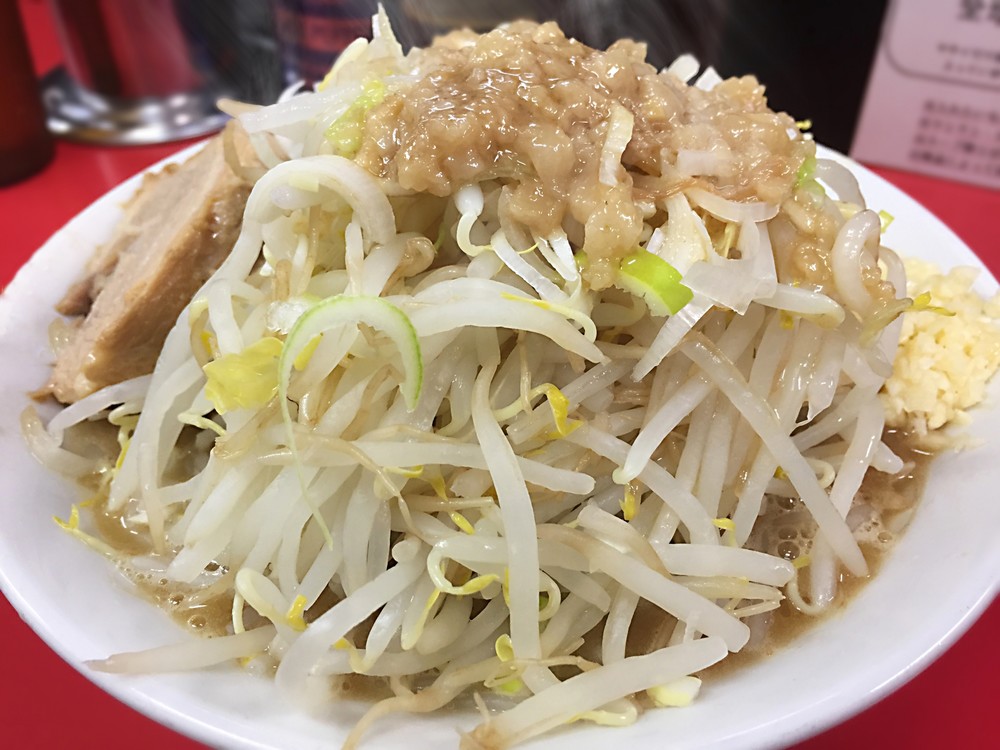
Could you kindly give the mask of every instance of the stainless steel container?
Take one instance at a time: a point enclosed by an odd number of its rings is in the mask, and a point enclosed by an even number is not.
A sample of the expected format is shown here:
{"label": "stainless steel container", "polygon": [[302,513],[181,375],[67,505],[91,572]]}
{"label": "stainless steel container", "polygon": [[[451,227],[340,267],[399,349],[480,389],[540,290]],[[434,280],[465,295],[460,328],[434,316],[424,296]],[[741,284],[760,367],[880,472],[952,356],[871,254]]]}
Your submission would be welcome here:
{"label": "stainless steel container", "polygon": [[226,119],[214,104],[222,96],[257,102],[273,101],[281,89],[282,73],[269,0],[49,0],[63,48],[66,65],[47,75],[43,87],[50,130],[73,139],[114,144],[158,143],[197,136],[220,128]]}

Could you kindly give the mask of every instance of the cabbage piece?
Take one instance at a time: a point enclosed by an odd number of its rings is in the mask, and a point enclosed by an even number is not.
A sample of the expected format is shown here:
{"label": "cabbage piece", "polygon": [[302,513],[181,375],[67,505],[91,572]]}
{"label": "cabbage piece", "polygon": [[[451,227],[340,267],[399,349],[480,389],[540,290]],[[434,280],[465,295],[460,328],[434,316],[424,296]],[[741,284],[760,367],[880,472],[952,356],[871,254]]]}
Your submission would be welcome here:
{"label": "cabbage piece", "polygon": [[239,408],[258,408],[267,404],[278,393],[278,365],[283,349],[282,341],[273,337],[265,337],[247,347],[241,352],[228,354],[206,364],[203,369],[207,379],[205,395],[220,415]]}
{"label": "cabbage piece", "polygon": [[655,248],[651,240],[645,249],[656,254],[674,266],[681,274],[685,274],[694,263],[708,259],[712,249],[711,241],[703,221],[693,210],[689,202],[682,192],[666,198],[666,207],[668,214],[663,241]]}
{"label": "cabbage piece", "polygon": [[386,86],[381,80],[369,80],[364,85],[362,92],[350,106],[345,113],[335,120],[326,130],[325,137],[332,144],[336,154],[350,158],[354,156],[360,147],[366,113],[373,107],[382,102],[386,94]]}
{"label": "cabbage piece", "polygon": [[607,136],[601,154],[599,165],[599,180],[601,184],[612,187],[619,183],[619,173],[623,171],[621,163],[622,155],[632,138],[634,123],[634,117],[632,113],[621,105],[614,104],[608,122]]}
{"label": "cabbage piece", "polygon": [[811,182],[815,180],[815,176],[817,164],[817,160],[815,156],[808,156],[802,163],[797,171],[795,187],[803,187],[807,182]]}

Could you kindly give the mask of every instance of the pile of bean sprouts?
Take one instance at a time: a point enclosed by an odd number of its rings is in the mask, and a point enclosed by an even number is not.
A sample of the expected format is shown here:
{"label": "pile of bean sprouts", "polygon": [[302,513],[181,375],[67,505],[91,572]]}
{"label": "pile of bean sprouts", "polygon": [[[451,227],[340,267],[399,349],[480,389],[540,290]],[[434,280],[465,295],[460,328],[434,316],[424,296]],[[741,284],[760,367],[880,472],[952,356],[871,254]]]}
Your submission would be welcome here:
{"label": "pile of bean sprouts", "polygon": [[[499,179],[467,185],[445,199],[395,194],[347,157],[331,155],[322,135],[362,93],[365,69],[376,70],[387,86],[403,86],[412,72],[383,19],[376,19],[374,41],[352,44],[334,70],[333,85],[240,114],[262,161],[235,248],[173,327],[152,375],[108,387],[59,412],[46,426],[26,415],[28,440],[46,463],[74,476],[92,473],[95,466],[61,446],[66,431],[77,422],[104,418],[121,430],[122,454],[109,473],[106,509],[148,538],[169,579],[204,589],[222,586],[234,598],[230,634],[104,660],[97,668],[131,672],[199,668],[237,658],[263,672],[276,665],[276,687],[299,706],[326,702],[339,675],[385,677],[394,695],[374,704],[347,740],[352,746],[375,719],[393,711],[429,712],[468,692],[500,708],[463,740],[471,747],[505,747],[575,720],[627,724],[647,704],[681,705],[698,693],[697,673],[747,645],[755,619],[790,596],[805,612],[820,613],[833,598],[840,572],[866,576],[866,560],[845,519],[868,469],[895,474],[903,463],[882,441],[884,418],[877,394],[890,371],[900,325],[867,326],[879,304],[863,281],[873,268],[904,297],[905,281],[898,258],[880,245],[880,222],[843,166],[820,159],[816,174],[828,190],[816,198],[838,227],[829,255],[833,283],[823,290],[779,281],[774,258],[783,251],[768,226],[780,206],[731,200],[694,188],[666,199],[667,223],[644,227],[642,249],[673,261],[694,296],[676,315],[652,317],[641,299],[621,289],[588,289],[567,231],[536,236],[498,215]],[[770,498],[795,498],[816,525],[813,549],[794,562],[747,545]],[[667,634],[660,648],[634,655],[625,646],[641,599],[662,610]],[[719,252],[704,227],[709,216],[729,227],[734,246]]]}

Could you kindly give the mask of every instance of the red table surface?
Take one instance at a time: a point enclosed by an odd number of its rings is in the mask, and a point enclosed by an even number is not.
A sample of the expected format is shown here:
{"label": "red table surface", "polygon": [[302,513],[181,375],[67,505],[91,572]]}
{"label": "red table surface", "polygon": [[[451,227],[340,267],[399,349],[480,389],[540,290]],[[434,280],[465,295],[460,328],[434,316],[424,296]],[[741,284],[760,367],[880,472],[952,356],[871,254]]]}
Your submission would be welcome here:
{"label": "red table surface", "polygon": [[[866,711],[820,735],[796,745],[796,750],[824,750],[846,747],[916,748],[997,746],[996,700],[1000,695],[1000,648],[1000,602],[995,602],[961,639],[914,680]],[[21,620],[7,601],[0,597],[0,630],[2,634],[4,674],[0,678],[0,746],[26,748],[101,747],[108,750],[142,747],[148,750],[194,748],[201,746],[153,722],[102,692],[55,655]],[[0,189],[0,283],[5,285],[36,248],[69,219],[117,183],[179,149],[179,145],[124,149],[99,148],[60,143],[53,163],[42,173],[17,185]],[[955,230],[996,274],[1000,276],[1000,246],[995,225],[1000,211],[1000,193],[888,169],[875,171],[920,201]],[[36,0],[21,0],[39,69],[48,69],[57,59],[58,51],[42,5]]]}

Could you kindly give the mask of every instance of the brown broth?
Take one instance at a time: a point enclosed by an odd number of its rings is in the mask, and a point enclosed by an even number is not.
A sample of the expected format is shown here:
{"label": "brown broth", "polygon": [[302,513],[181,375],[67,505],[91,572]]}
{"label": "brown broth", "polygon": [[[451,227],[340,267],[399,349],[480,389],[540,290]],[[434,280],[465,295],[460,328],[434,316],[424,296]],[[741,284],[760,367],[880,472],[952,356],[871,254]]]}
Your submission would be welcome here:
{"label": "brown broth", "polygon": [[[856,596],[879,571],[889,555],[905,526],[894,533],[884,530],[896,519],[901,520],[917,506],[922,495],[934,454],[921,444],[919,436],[896,430],[887,430],[883,440],[904,462],[906,467],[901,475],[893,476],[871,470],[866,475],[855,503],[869,503],[882,518],[871,530],[873,541],[861,545],[869,570],[869,577],[854,577],[843,571],[840,575],[835,599],[821,616],[810,616],[799,610],[786,598],[773,613],[765,638],[757,646],[749,646],[699,674],[715,679],[736,671],[740,671],[786,647],[807,631],[829,619],[839,616]],[[803,585],[803,596],[808,597],[808,587]]]}
{"label": "brown broth", "polygon": [[109,544],[114,549],[126,556],[134,556],[151,554],[153,550],[151,542],[148,537],[130,526],[120,513],[110,512],[103,507],[93,507],[91,517],[95,525],[98,537]]}
{"label": "brown broth", "polygon": [[[123,555],[117,562],[119,570],[135,587],[137,593],[169,614],[172,619],[184,628],[208,637],[226,635],[232,619],[232,574],[216,563],[209,564],[206,573],[217,578],[207,587],[197,587],[168,579],[163,572],[170,560],[153,552],[149,540],[129,527],[121,515],[101,509],[94,509],[91,515],[99,537]],[[140,567],[129,561],[140,558],[149,565]]]}
{"label": "brown broth", "polygon": [[[66,432],[66,448],[93,459],[97,468],[94,473],[81,479],[79,484],[84,496],[83,509],[88,511],[94,535],[122,555],[115,562],[123,576],[133,585],[140,596],[167,612],[173,620],[186,629],[210,637],[226,634],[232,619],[231,575],[216,563],[211,564],[207,572],[219,578],[208,588],[198,588],[166,578],[159,570],[166,568],[170,558],[155,553],[149,536],[127,522],[127,512],[109,511],[107,507],[107,474],[119,453],[118,428],[106,421],[84,421]],[[190,476],[196,451],[193,444],[195,431],[185,430],[179,443],[180,449],[174,457],[169,468],[173,481],[182,481]],[[129,561],[141,557],[148,565],[142,570]]]}
{"label": "brown broth", "polygon": [[[228,634],[231,621],[233,594],[227,591],[232,584],[226,573],[222,574],[219,581],[208,592],[166,578],[156,573],[147,573],[125,566],[120,566],[121,571],[135,586],[138,593],[168,613],[175,622],[186,629],[208,637],[222,636]],[[228,585],[220,585],[226,578],[230,581]]]}

